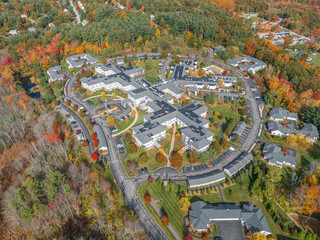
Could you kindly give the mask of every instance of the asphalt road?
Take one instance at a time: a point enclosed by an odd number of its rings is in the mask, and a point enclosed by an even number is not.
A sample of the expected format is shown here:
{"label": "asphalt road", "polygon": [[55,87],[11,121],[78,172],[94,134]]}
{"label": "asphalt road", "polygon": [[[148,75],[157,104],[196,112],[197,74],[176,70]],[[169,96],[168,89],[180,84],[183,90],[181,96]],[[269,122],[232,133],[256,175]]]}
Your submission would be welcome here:
{"label": "asphalt road", "polygon": [[63,104],[59,103],[59,106],[68,112],[76,121],[79,125],[81,129],[83,132],[85,138],[88,142],[88,145],[90,154],[94,152],[93,142],[92,141],[90,133],[87,127],[83,121],[74,111]]}
{"label": "asphalt road", "polygon": [[[198,58],[198,60],[207,61],[227,69],[237,75],[241,79],[244,84],[245,89],[245,93],[244,97],[250,101],[250,107],[252,111],[252,117],[253,125],[246,139],[239,151],[230,152],[220,155],[215,164],[212,168],[205,168],[195,172],[179,173],[171,168],[162,168],[152,173],[143,174],[135,178],[128,178],[119,159],[116,145],[111,132],[107,125],[107,121],[99,117],[95,118],[96,121],[102,128],[107,140],[109,151],[110,161],[110,165],[113,175],[118,186],[122,192],[125,200],[129,207],[131,209],[139,216],[141,223],[149,237],[152,239],[168,239],[168,238],[150,215],[137,195],[137,189],[140,184],[148,179],[149,176],[156,178],[160,177],[175,180],[186,180],[186,176],[192,176],[201,175],[213,171],[217,169],[221,169],[236,158],[243,152],[247,152],[256,143],[260,125],[262,121],[259,113],[257,101],[250,88],[256,84],[250,79],[246,79],[238,69],[216,61],[202,58]],[[69,97],[83,104],[90,115],[95,115],[97,108],[92,108],[88,103],[84,102],[76,95],[72,93],[72,85],[75,81],[75,76],[77,73],[69,78],[70,79],[65,86],[65,94]],[[172,59],[168,57],[168,58],[163,65],[161,75],[166,74],[166,68],[170,63]],[[90,152],[93,151],[92,141],[89,132],[85,133],[84,134],[89,141],[89,148]],[[75,119],[79,120],[82,129],[87,129],[82,121],[74,112],[70,113]],[[188,58],[184,56],[179,56],[182,58]]]}

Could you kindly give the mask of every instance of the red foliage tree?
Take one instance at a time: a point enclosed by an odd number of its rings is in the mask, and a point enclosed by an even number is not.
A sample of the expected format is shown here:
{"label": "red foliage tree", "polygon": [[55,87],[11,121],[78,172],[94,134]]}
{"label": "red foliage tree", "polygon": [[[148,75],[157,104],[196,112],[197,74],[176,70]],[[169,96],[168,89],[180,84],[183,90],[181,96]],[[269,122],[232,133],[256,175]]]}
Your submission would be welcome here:
{"label": "red foliage tree", "polygon": [[244,75],[247,77],[248,77],[248,74]]}
{"label": "red foliage tree", "polygon": [[150,184],[154,181],[153,180],[150,176],[148,179],[148,183]]}
{"label": "red foliage tree", "polygon": [[94,151],[91,155],[91,159],[94,161],[97,161],[99,158],[99,154],[95,152]]}
{"label": "red foliage tree", "polygon": [[78,10],[81,8],[77,5],[76,8]]}
{"label": "red foliage tree", "polygon": [[159,152],[159,154],[158,152],[155,159],[157,163],[161,164],[165,162],[166,162],[166,158],[165,157],[162,153]]}
{"label": "red foliage tree", "polygon": [[148,194],[146,197],[145,195],[144,201],[146,204],[150,204],[151,200],[151,198]]}
{"label": "red foliage tree", "polygon": [[96,140],[94,142],[93,140],[93,145],[95,148],[98,147],[99,142],[100,141]]}
{"label": "red foliage tree", "polygon": [[71,100],[69,99],[67,99],[65,103],[66,103],[67,106],[70,106],[71,104]]}
{"label": "red foliage tree", "polygon": [[288,147],[283,147],[282,150],[283,153],[288,154],[289,152],[289,151]]}
{"label": "red foliage tree", "polygon": [[164,227],[167,227],[169,224],[169,220],[167,216],[163,216],[161,219],[161,222]]}
{"label": "red foliage tree", "polygon": [[192,236],[188,234],[189,235],[185,236],[184,240],[193,240],[193,237]]}
{"label": "red foliage tree", "polygon": [[76,85],[77,88],[80,88],[81,87],[81,83],[77,82]]}
{"label": "red foliage tree", "polygon": [[97,135],[94,131],[91,135],[91,139],[94,141],[98,140],[97,139]]}
{"label": "red foliage tree", "polygon": [[225,76],[227,75],[227,71],[223,71],[222,75]]}

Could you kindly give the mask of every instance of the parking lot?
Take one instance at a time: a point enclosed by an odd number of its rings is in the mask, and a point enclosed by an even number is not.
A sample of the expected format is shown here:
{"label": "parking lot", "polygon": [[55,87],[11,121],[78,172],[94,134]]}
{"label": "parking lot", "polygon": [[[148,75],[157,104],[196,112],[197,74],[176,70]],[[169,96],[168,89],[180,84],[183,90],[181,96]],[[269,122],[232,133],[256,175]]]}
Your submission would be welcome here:
{"label": "parking lot", "polygon": [[224,240],[246,240],[249,238],[244,237],[243,234],[242,230],[243,228],[240,220],[236,221],[214,221],[215,225],[216,224],[219,236]]}
{"label": "parking lot", "polygon": [[77,121],[71,116],[69,112],[59,106],[57,106],[56,109],[67,121],[71,126],[73,130],[76,134],[78,141],[80,141],[84,140],[84,137],[81,129]]}
{"label": "parking lot", "polygon": [[114,138],[115,140],[115,141],[119,154],[121,154],[125,153],[125,151],[121,137],[122,136],[118,136]]}

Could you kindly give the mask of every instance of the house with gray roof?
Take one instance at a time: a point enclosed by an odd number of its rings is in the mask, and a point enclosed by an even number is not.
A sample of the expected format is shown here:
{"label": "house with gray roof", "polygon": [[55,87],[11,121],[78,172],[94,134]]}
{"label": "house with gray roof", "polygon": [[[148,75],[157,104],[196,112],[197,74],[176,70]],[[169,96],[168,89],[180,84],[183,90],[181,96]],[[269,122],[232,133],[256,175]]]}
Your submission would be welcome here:
{"label": "house with gray roof", "polygon": [[102,129],[101,126],[96,124],[96,125],[93,126],[93,130],[97,135],[97,139],[99,142],[98,146],[99,150],[106,151],[108,151],[108,147],[106,139]]}
{"label": "house with gray roof", "polygon": [[282,151],[282,147],[279,146],[271,143],[265,143],[263,149],[263,156],[265,160],[267,160],[270,165],[273,165],[281,168],[284,164],[285,165],[292,167],[296,167],[298,162],[298,161],[297,157],[287,154],[283,153]]}
{"label": "house with gray roof", "polygon": [[244,121],[240,121],[235,128],[232,133],[230,137],[232,140],[234,136],[236,134],[238,134],[240,136],[242,135],[246,127],[246,123]]}
{"label": "house with gray roof", "polygon": [[172,96],[177,99],[181,98],[183,96],[184,92],[183,90],[174,84],[170,82],[169,83],[163,84],[158,87],[158,89],[159,89],[164,92]]}
{"label": "house with gray roof", "polygon": [[63,80],[65,78],[65,74],[63,73],[61,73],[61,68],[60,66],[56,66],[51,68],[50,67],[47,71],[47,75],[48,74],[50,78],[49,78],[48,82],[51,82],[59,80]]}
{"label": "house with gray roof", "polygon": [[259,208],[253,206],[252,203],[246,203],[242,204],[242,209],[234,203],[206,203],[203,201],[199,201],[191,203],[191,208],[189,211],[189,221],[191,226],[197,231],[206,231],[210,227],[210,223],[216,221],[235,221],[240,220],[242,224],[245,224],[247,229],[251,230],[252,233],[261,233],[265,235],[271,234],[271,231],[265,218]]}
{"label": "house with gray roof", "polygon": [[279,107],[277,108],[273,108],[270,112],[270,119],[275,121],[292,120],[297,121],[298,119],[298,115],[296,113],[292,113]]}
{"label": "house with gray roof", "polygon": [[67,64],[69,65],[68,68],[70,69],[82,67],[82,65],[87,64],[91,65],[97,63],[98,61],[98,59],[94,57],[93,58],[90,54],[84,53],[80,54],[79,54],[67,57],[66,60]]}
{"label": "house with gray roof", "polygon": [[242,169],[249,163],[253,160],[253,156],[249,153],[248,153],[240,156],[227,165],[224,169],[224,172],[231,177],[233,175],[240,171]]}
{"label": "house with gray roof", "polygon": [[306,124],[303,128],[299,130],[287,128],[282,125],[281,123],[277,122],[269,121],[267,124],[267,129],[270,131],[271,135],[283,137],[286,137],[292,134],[301,134],[306,137],[310,137],[313,143],[317,142],[319,135],[318,129],[312,124]]}
{"label": "house with gray roof", "polygon": [[227,62],[230,65],[236,67],[240,67],[238,68],[242,71],[248,72],[252,71],[254,74],[257,70],[258,71],[267,67],[266,63],[265,63],[262,61],[253,57],[247,56],[243,57],[242,57],[234,59],[228,59]]}
{"label": "house with gray roof", "polygon": [[95,72],[99,73],[97,74],[103,74],[101,75],[108,76],[113,75],[121,72],[122,71],[118,69],[115,64],[114,64],[110,62],[108,63],[104,63],[106,64],[100,63],[96,64],[95,67]]}
{"label": "house with gray roof", "polygon": [[192,176],[188,177],[188,181],[190,189],[191,188],[200,187],[212,184],[225,180],[225,175],[223,171],[216,171],[196,176]]}

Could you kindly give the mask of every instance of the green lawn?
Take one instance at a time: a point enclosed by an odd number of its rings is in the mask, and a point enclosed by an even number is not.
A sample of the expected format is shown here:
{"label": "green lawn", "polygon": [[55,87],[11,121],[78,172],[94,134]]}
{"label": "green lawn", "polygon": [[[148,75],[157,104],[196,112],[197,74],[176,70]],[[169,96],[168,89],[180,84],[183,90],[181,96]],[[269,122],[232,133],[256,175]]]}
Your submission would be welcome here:
{"label": "green lawn", "polygon": [[137,121],[134,126],[138,125],[144,122],[143,118],[146,113],[147,113],[147,110],[142,110],[138,108],[137,110],[138,112],[138,117]]}
{"label": "green lawn", "polygon": [[134,119],[135,118],[130,116],[128,121],[128,119],[126,119],[120,122],[115,121],[115,125],[119,133],[120,132],[124,130],[133,123]]}
{"label": "green lawn", "polygon": [[312,58],[311,64],[312,63],[314,64],[311,66],[317,67],[315,66],[320,66],[320,53],[317,52],[316,55],[315,55],[308,53],[310,55],[308,56]]}
{"label": "green lawn", "polygon": [[238,109],[234,106],[230,104],[229,103],[230,107],[228,108],[221,105],[223,104],[217,104],[213,107],[209,107],[209,110],[214,114],[216,112],[218,112],[223,115],[222,119],[218,119],[220,122],[225,123],[227,118],[238,118],[236,119],[240,120],[240,116],[239,114],[235,114],[234,115],[233,110],[237,110]]}
{"label": "green lawn", "polygon": [[[136,153],[132,154],[129,154],[127,158],[122,161],[125,170],[128,176],[136,176],[138,174],[137,171],[135,171],[130,175],[130,171],[127,167],[127,165],[126,163],[128,160],[135,161],[138,163],[138,169],[142,167],[147,167],[148,169],[148,171],[154,171],[159,168],[166,166],[167,162],[160,164],[159,163],[155,161],[155,157],[158,152],[158,150],[154,148],[148,151],[147,150],[148,160],[146,164],[139,163],[139,156],[146,150],[143,148],[139,148]],[[122,157],[123,157],[126,155],[124,154]]]}
{"label": "green lawn", "polygon": [[[164,186],[159,187],[155,181],[149,185],[148,181],[141,184],[138,189],[138,196],[143,200],[145,191],[148,191],[151,195],[151,199],[159,201],[158,205],[162,212],[167,215],[172,226],[182,239],[187,233],[183,225],[183,218],[186,214],[181,212],[178,205],[178,202],[181,197],[178,194],[178,186],[174,184],[172,186],[172,193],[167,189],[169,191],[166,191]],[[191,202],[201,200],[209,202],[220,202],[219,193],[213,193],[213,194],[197,196],[192,196],[188,197]],[[150,205],[145,204],[149,212],[156,221],[159,220],[159,216]],[[161,222],[159,225],[165,230],[165,228],[161,226]],[[151,207],[153,210],[149,211]]]}

